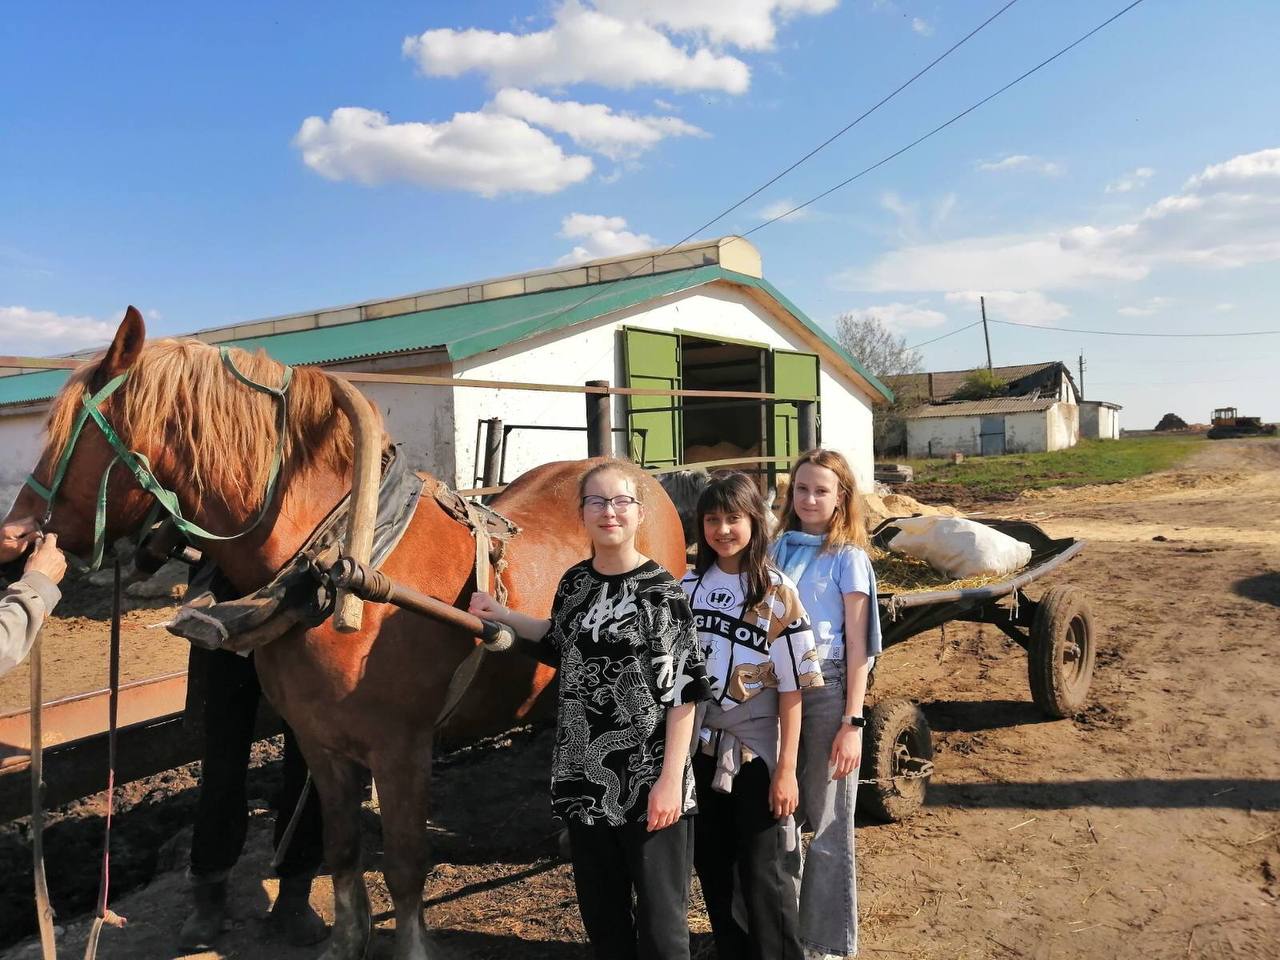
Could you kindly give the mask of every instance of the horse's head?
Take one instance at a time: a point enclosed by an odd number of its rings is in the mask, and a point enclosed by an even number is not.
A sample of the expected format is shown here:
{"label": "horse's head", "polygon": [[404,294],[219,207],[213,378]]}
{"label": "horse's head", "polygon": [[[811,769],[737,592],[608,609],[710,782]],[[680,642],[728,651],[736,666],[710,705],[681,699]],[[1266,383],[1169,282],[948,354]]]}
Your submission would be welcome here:
{"label": "horse's head", "polygon": [[[101,431],[85,418],[76,436],[76,425],[86,397],[93,397],[133,368],[143,350],[146,333],[142,315],[130,305],[106,353],[76,370],[52,404],[47,425],[45,446],[32,472],[32,479],[46,490],[56,486],[51,503],[30,483],[22,488],[10,511],[8,519],[34,516],[46,531],[58,533],[60,546],[72,553],[86,555],[93,546],[96,505],[101,495],[108,501],[106,537],[115,538],[141,526],[149,507],[149,498],[124,470],[113,471],[105,489],[101,489],[104,475],[116,455]],[[102,399],[101,410],[110,420],[122,403],[119,388]]]}

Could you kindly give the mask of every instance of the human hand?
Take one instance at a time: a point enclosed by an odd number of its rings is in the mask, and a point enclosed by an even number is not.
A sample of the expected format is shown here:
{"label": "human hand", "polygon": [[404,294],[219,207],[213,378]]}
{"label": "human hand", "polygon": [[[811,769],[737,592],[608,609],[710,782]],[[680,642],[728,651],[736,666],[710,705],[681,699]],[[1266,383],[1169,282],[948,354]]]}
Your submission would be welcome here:
{"label": "human hand", "polygon": [[679,820],[682,812],[683,788],[682,779],[684,771],[679,771],[678,776],[667,776],[664,772],[650,790],[647,813],[647,831],[654,832],[669,827]]}
{"label": "human hand", "polygon": [[25,517],[3,525],[0,529],[0,563],[7,563],[22,555],[36,538],[37,532],[35,517]]}
{"label": "human hand", "polygon": [[472,593],[468,609],[471,614],[484,619],[505,622],[510,611],[507,607],[499,602],[489,593],[482,591]]}
{"label": "human hand", "polygon": [[859,768],[862,750],[861,728],[842,724],[834,739],[829,760],[832,780],[841,780]]}
{"label": "human hand", "polygon": [[63,553],[57,546],[57,534],[49,533],[38,541],[35,549],[25,564],[24,573],[38,572],[46,576],[55,584],[59,583],[65,574],[67,567],[66,559]]}
{"label": "human hand", "polygon": [[794,813],[798,805],[798,784],[794,769],[786,769],[780,766],[774,773],[770,788],[769,799],[771,812],[776,819],[782,820]]}

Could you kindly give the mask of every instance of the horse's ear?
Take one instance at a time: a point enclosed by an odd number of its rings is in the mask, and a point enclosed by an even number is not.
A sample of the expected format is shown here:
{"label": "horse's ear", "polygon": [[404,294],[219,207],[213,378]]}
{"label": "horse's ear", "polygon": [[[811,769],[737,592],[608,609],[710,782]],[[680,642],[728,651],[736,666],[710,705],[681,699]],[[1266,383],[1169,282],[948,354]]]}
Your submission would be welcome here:
{"label": "horse's ear", "polygon": [[98,366],[91,380],[90,389],[95,392],[112,379],[131,368],[141,352],[144,344],[146,333],[142,315],[134,306],[130,304],[112,342]]}

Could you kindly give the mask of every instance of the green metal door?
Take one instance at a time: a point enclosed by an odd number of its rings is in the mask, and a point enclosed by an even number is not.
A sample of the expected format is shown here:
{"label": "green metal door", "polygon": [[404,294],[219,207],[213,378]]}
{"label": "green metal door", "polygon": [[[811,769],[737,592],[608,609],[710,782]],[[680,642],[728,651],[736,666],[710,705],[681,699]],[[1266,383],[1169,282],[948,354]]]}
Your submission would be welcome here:
{"label": "green metal door", "polygon": [[[630,396],[627,400],[628,445],[631,458],[645,467],[669,466],[680,463],[683,458],[683,434],[680,412],[681,398],[665,397]],[[682,381],[680,338],[678,334],[624,327],[624,362],[627,387],[672,390],[681,389]]]}
{"label": "green metal door", "polygon": [[[768,388],[770,392],[792,396],[818,397],[820,364],[817,355],[776,349],[769,355],[769,369]],[[778,402],[773,404],[768,440],[769,456],[792,459],[800,454],[798,431],[798,409],[796,403]],[[821,436],[821,418],[819,413],[818,432]]]}

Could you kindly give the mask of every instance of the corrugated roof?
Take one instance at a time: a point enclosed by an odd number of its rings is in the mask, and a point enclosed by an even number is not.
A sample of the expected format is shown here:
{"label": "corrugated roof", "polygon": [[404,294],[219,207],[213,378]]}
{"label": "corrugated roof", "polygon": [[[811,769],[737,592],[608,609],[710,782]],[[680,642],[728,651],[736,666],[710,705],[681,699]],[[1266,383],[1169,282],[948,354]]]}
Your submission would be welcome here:
{"label": "corrugated roof", "polygon": [[[252,350],[261,348],[278,361],[294,365],[321,364],[444,348],[452,361],[468,358],[539,334],[563,328],[711,282],[724,281],[761,290],[787,310],[864,379],[891,401],[894,394],[853,359],[835,340],[767,281],[712,265],[599,283],[586,287],[564,288],[413,312],[405,314],[263,336],[232,339],[224,343]],[[69,371],[53,370],[0,378],[0,405],[38,401],[53,397],[65,382]]]}
{"label": "corrugated roof", "polygon": [[[970,370],[944,371],[903,375],[887,378],[895,391],[902,396],[912,396],[940,401],[945,401],[954,395],[974,371]],[[1007,383],[1012,384],[1058,365],[1059,361],[993,367],[992,372]]]}
{"label": "corrugated roof", "polygon": [[1012,397],[970,401],[962,401],[921,406],[906,414],[906,419],[926,419],[942,417],[975,416],[1045,411],[1060,401],[1056,398],[1034,398]]}

